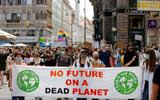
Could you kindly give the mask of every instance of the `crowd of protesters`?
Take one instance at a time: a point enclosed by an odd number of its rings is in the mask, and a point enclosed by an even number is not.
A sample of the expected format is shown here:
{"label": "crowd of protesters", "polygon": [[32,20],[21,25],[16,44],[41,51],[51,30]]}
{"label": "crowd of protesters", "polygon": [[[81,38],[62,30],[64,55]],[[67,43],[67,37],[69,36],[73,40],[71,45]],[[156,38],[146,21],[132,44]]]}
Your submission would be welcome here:
{"label": "crowd of protesters", "polygon": [[[11,85],[12,79],[12,67],[14,64],[19,65],[23,65],[28,66],[26,65],[54,67],[56,66],[59,67],[69,67],[69,66],[85,68],[93,67],[98,68],[119,67],[143,67],[144,69],[144,79],[142,99],[145,100],[160,100],[160,66],[159,68],[160,55],[159,51],[156,45],[154,44],[150,47],[146,47],[141,50],[136,50],[135,46],[131,43],[129,43],[125,49],[119,48],[118,48],[114,51],[108,47],[105,46],[105,45],[100,48],[87,48],[83,47],[79,48],[74,48],[70,47],[64,48],[53,48],[55,47],[45,48],[36,47],[32,48],[31,47],[15,48],[0,48],[0,89],[2,89],[4,84],[5,84],[4,80],[4,76],[6,76],[8,81],[8,87],[9,85],[11,92],[12,90],[12,83]],[[13,97],[12,100],[25,100],[25,98],[23,97]],[[86,100],[86,98],[77,98],[77,100]],[[42,100],[41,96],[34,99],[41,100]],[[135,100],[133,99],[128,99],[131,100]]]}

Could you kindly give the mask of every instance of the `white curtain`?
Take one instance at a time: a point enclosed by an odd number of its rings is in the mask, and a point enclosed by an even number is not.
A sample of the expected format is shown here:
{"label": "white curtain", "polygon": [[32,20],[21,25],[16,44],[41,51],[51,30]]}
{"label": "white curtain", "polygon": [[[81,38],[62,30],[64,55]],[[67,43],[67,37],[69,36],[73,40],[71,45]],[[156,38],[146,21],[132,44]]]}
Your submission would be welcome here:
{"label": "white curtain", "polygon": [[31,5],[32,4],[32,0],[27,0],[27,5]]}

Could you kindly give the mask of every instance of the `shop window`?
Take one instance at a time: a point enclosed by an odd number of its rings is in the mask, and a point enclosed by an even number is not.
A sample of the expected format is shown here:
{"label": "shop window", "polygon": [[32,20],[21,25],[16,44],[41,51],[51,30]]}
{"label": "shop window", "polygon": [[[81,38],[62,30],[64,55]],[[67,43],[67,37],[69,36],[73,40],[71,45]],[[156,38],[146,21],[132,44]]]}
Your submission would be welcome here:
{"label": "shop window", "polygon": [[137,0],[129,0],[129,7],[134,8],[138,7],[137,6]]}
{"label": "shop window", "polygon": [[129,28],[132,29],[144,29],[144,17],[142,16],[130,16],[129,19]]}

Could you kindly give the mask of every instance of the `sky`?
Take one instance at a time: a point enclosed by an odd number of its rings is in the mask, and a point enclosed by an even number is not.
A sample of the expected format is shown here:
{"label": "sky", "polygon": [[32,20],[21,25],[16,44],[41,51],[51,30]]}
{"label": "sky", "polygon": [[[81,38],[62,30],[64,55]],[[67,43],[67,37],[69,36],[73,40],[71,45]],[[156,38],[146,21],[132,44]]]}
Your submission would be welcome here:
{"label": "sky", "polygon": [[[88,19],[93,20],[93,8],[90,2],[88,1],[90,0],[86,0],[86,13],[87,18],[90,18]],[[80,0],[80,15],[84,16],[84,9],[83,11],[84,7],[84,2],[85,0]],[[70,3],[73,8],[75,8],[75,0],[69,0]]]}

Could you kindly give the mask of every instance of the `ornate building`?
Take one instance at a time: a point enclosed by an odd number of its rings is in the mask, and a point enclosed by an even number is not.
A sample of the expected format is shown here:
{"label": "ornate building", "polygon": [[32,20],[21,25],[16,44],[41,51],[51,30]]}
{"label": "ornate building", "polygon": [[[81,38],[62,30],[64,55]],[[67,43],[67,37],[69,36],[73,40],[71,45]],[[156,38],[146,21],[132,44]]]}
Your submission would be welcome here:
{"label": "ornate building", "polygon": [[15,42],[20,42],[30,44],[36,44],[38,41],[39,37],[50,37],[52,34],[52,0],[0,0],[0,29],[1,29],[17,36],[17,38]]}
{"label": "ornate building", "polygon": [[146,11],[141,11],[137,10],[137,0],[90,0],[94,8],[94,28],[95,30],[94,39],[99,41],[103,39],[109,44],[117,45],[117,47],[124,48],[125,48],[129,41],[130,42],[131,41],[132,42],[140,48],[146,45],[150,45],[153,43],[158,43],[159,39],[159,37],[157,40],[156,34],[157,36],[159,32],[158,27],[160,26],[156,23],[159,23],[158,17],[157,16],[153,16],[153,13],[157,14],[156,12]]}

